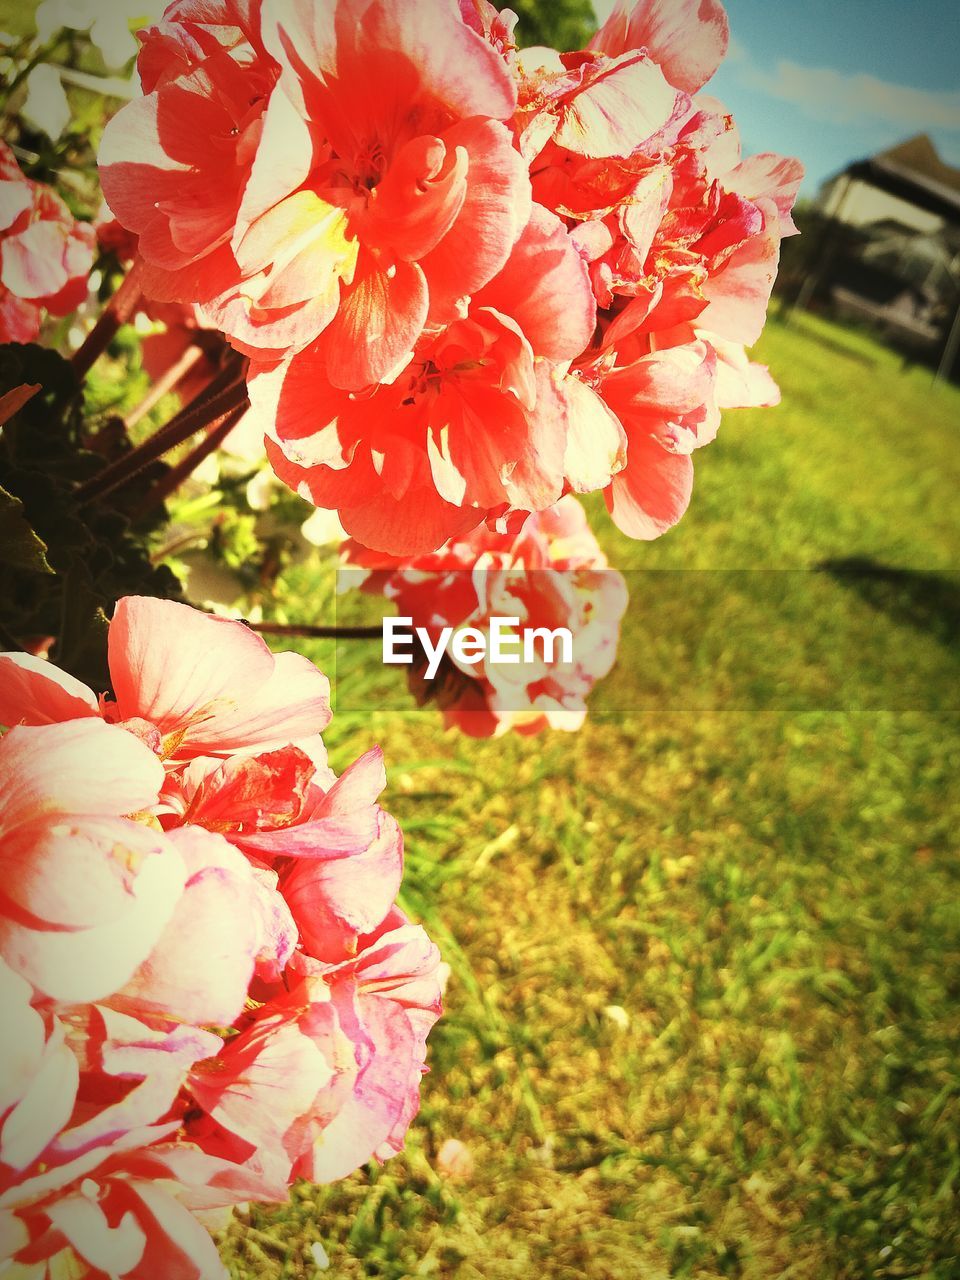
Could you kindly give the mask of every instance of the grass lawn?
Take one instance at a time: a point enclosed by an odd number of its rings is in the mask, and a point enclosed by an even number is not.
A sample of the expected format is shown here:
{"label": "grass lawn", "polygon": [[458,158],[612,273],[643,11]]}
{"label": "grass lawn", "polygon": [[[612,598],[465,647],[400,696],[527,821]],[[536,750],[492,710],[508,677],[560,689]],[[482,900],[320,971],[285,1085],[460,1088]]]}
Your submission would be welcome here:
{"label": "grass lawn", "polygon": [[[403,1157],[330,1188],[297,1187],[291,1206],[240,1216],[226,1238],[231,1275],[248,1279],[315,1275],[310,1245],[322,1242],[334,1277],[454,1276],[469,1280],[620,1280],[726,1276],[830,1280],[960,1277],[960,872],[956,844],[960,764],[958,621],[960,617],[960,397],[861,336],[803,316],[791,328],[772,321],[760,349],[784,389],[779,410],[728,414],[718,442],[699,455],[694,501],[682,526],[654,545],[629,543],[598,511],[597,528],[613,563],[631,574],[632,603],[617,670],[597,692],[593,716],[579,735],[478,743],[443,733],[433,712],[397,712],[399,673],[374,670],[378,652],[303,646],[338,678],[338,714],[326,738],[339,767],[377,740],[391,772],[387,802],[408,834],[407,906],[434,934],[452,968],[446,1015],[433,1034],[422,1110]],[[287,570],[269,610],[292,619],[331,616],[330,576],[310,561]],[[453,1136],[474,1154],[473,1175],[455,1182],[435,1171],[437,1149]]]}

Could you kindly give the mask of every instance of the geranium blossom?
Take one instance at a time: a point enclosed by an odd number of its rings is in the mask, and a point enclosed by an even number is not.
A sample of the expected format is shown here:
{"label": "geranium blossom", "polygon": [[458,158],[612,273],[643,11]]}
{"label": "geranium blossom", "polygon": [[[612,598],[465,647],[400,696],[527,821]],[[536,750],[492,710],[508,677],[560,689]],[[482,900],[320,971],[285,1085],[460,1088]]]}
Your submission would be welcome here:
{"label": "geranium blossom", "polygon": [[[449,319],[460,299],[486,282],[501,268],[530,211],[529,180],[506,125],[517,103],[512,79],[492,48],[462,22],[455,5],[439,0],[410,7],[397,0],[340,0],[327,13],[308,4],[265,0],[263,6],[223,3],[220,22],[231,22],[228,49],[204,6],[173,4],[161,25],[147,33],[139,64],[145,97],[123,110],[108,127],[101,154],[104,191],[119,220],[139,234],[149,290],[170,299],[200,303],[242,350],[280,352],[306,345],[324,332],[329,372],[336,386],[350,389],[381,381],[407,357],[428,320]],[[195,112],[211,116],[205,129],[197,129]]]}
{"label": "geranium blossom", "polygon": [[86,298],[96,239],[92,226],[75,220],[62,200],[51,188],[25,178],[10,147],[0,140],[0,342],[32,343],[38,336],[45,312],[62,317],[75,310]]}
{"label": "geranium blossom", "polygon": [[[393,381],[359,398],[330,386],[322,343],[273,367],[254,364],[250,384],[254,415],[267,432],[268,454],[278,475],[317,505],[338,507],[344,528],[364,545],[393,554],[418,554],[481,523],[491,513],[545,508],[558,500],[568,485],[584,491],[606,482],[623,465],[625,442],[622,430],[591,390],[565,372],[594,332],[596,311],[585,266],[558,218],[538,208],[500,273],[475,295],[466,316],[421,338],[410,365]],[[417,521],[410,520],[411,503],[417,508]]]}
{"label": "geranium blossom", "polygon": [[[569,730],[579,729],[586,715],[585,701],[597,680],[608,674],[615,661],[621,620],[627,605],[627,588],[620,574],[612,570],[590,530],[581,504],[569,495],[551,509],[529,517],[518,533],[500,534],[484,528],[450,542],[434,553],[402,561],[374,553],[354,543],[345,544],[345,562],[367,571],[361,588],[395,603],[399,614],[426,630],[434,644],[443,627],[474,629],[486,638],[487,655],[477,664],[461,663],[449,655],[432,681],[426,677],[426,662],[414,660],[410,680],[418,697],[438,703],[446,723],[480,738],[513,730],[529,735],[548,727]],[[491,619],[517,618],[516,636],[565,628],[572,634],[572,658],[564,659],[560,649],[535,648],[536,658],[511,664],[489,660]]]}
{"label": "geranium blossom", "polygon": [[[691,452],[715,437],[721,408],[777,402],[770,376],[743,354],[760,333],[802,168],[771,154],[743,160],[732,119],[701,91],[726,52],[729,26],[719,0],[640,0],[631,10],[620,4],[586,51],[561,54],[545,49],[517,51],[513,15],[482,0],[341,0],[324,7],[307,0],[220,1],[212,8],[181,0],[145,38],[140,70],[146,97],[120,112],[108,129],[101,158],[106,195],[121,221],[140,234],[146,292],[193,304],[252,359],[250,426],[264,434],[276,474],[315,505],[334,511],[358,543],[390,554],[419,556],[486,523],[498,529],[569,494],[603,490],[616,523],[631,537],[655,538],[681,518],[692,489]],[[185,132],[199,96],[219,104],[216,129]],[[246,99],[230,88],[241,66],[250,91]]]}
{"label": "geranium blossom", "polygon": [[329,681],[307,659],[292,653],[273,655],[261,638],[241,624],[208,615],[174,602],[129,596],[118,603],[109,634],[109,662],[113,697],[98,697],[93,691],[48,663],[25,654],[0,655],[0,723],[9,725],[50,723],[82,716],[100,716],[133,732],[165,760],[183,761],[200,755],[218,756],[277,745],[320,732],[329,721]]}
{"label": "geranium blossom", "polygon": [[12,1037],[0,1053],[0,1213],[5,1258],[44,1274],[212,1277],[221,1273],[212,1242],[197,1217],[250,1199],[281,1200],[295,1176],[329,1180],[398,1151],[418,1104],[427,1033],[441,1010],[437,948],[393,906],[403,870],[401,829],[377,802],[386,780],[380,752],[374,748],[338,777],[330,770],[318,731],[329,721],[328,682],[311,664],[293,654],[273,655],[247,627],[168,602],[128,597],[118,603],[109,636],[112,697],[101,696],[47,662],[21,654],[0,654],[0,721],[10,729],[0,741],[0,987]]}

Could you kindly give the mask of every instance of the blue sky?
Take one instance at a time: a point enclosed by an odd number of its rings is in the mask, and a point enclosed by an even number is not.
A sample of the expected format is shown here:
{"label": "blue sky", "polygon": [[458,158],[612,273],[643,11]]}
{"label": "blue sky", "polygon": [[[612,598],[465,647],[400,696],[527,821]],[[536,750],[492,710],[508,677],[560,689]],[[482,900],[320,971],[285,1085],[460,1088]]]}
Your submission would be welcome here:
{"label": "blue sky", "polygon": [[[823,179],[852,161],[920,132],[928,132],[945,160],[960,167],[960,6],[953,0],[770,0],[725,0],[733,38],[729,57],[705,90],[721,99],[738,120],[747,152],[773,150],[801,157],[809,172],[803,193],[813,195]],[[593,0],[599,16],[609,12],[614,0]]]}

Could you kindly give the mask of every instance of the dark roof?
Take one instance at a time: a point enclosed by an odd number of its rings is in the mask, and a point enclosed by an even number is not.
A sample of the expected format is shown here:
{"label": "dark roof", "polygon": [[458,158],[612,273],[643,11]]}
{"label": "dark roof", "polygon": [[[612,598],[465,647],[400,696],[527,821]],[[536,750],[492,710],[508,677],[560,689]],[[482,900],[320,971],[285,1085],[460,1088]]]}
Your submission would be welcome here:
{"label": "dark roof", "polygon": [[881,188],[937,215],[955,221],[960,215],[960,170],[944,163],[928,135],[920,134],[850,166],[846,172],[853,176],[862,178]]}
{"label": "dark roof", "polygon": [[942,160],[930,138],[925,134],[920,134],[880,153],[873,157],[874,163],[910,174],[917,180],[925,184],[948,189],[960,194],[960,170],[949,165]]}

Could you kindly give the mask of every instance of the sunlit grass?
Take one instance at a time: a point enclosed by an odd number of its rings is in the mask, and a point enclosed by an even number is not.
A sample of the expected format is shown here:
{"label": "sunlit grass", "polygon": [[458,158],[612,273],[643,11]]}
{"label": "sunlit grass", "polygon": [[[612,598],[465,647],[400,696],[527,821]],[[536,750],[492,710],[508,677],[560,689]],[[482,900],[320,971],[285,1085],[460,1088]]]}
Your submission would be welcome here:
{"label": "sunlit grass", "polygon": [[[956,840],[960,738],[957,728],[958,527],[960,397],[859,335],[805,317],[791,328],[772,324],[760,350],[784,388],[779,410],[728,414],[718,442],[699,456],[694,504],[681,527],[656,545],[629,544],[597,511],[596,524],[613,563],[634,573],[633,604],[617,671],[597,693],[594,716],[579,736],[475,743],[442,732],[432,712],[394,713],[400,687],[375,669],[377,651],[304,647],[328,666],[338,656],[341,710],[326,737],[338,766],[379,740],[390,767],[388,803],[408,832],[407,907],[432,929],[453,969],[445,1018],[433,1034],[423,1107],[403,1157],[328,1189],[298,1188],[289,1207],[241,1217],[227,1235],[230,1269],[239,1278],[314,1275],[310,1244],[322,1241],[334,1277],[458,1276],[466,1280],[734,1276],[815,1280],[960,1276],[960,1010],[960,905]],[[332,581],[307,562],[281,578],[279,606],[290,620],[332,616]],[[435,1154],[449,1136],[469,1144],[476,1163],[472,1178],[453,1184],[435,1172]],[[818,573],[817,565],[855,558],[906,574]]]}

